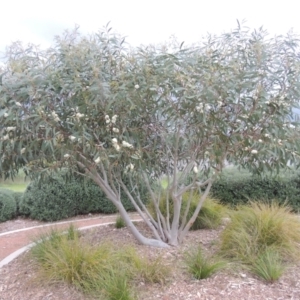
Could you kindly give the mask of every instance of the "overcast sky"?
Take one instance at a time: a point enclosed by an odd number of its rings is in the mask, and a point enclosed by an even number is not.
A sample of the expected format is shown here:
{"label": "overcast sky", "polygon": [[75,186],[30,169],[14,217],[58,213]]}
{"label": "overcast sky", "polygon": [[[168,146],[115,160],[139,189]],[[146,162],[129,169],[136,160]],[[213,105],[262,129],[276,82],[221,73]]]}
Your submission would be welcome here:
{"label": "overcast sky", "polygon": [[73,29],[77,23],[83,33],[90,33],[95,32],[110,21],[114,30],[128,37],[127,41],[133,45],[153,43],[159,43],[165,41],[172,35],[177,36],[179,40],[187,43],[196,42],[207,33],[220,33],[236,27],[236,19],[247,20],[247,27],[256,28],[263,26],[271,34],[284,34],[293,27],[295,32],[300,34],[299,0],[272,1],[268,0],[157,0],[81,0],[2,0],[0,22],[0,52],[4,50],[6,46],[17,40],[27,43],[31,42],[46,47],[51,45],[54,36],[60,34],[66,29]]}

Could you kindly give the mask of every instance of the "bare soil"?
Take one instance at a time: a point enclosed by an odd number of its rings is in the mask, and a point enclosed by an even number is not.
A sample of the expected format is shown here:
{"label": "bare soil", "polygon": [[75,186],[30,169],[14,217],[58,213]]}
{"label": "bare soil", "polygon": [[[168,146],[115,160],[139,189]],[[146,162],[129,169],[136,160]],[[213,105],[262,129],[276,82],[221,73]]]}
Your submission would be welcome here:
{"label": "bare soil", "polygon": [[[176,248],[160,249],[139,245],[132,236],[127,228],[117,229],[110,225],[92,229],[85,231],[82,238],[94,243],[100,243],[105,240],[116,242],[119,246],[132,245],[143,255],[151,258],[161,255],[172,268],[172,273],[166,284],[147,284],[141,281],[137,283],[136,291],[140,300],[153,300],[157,299],[168,300],[207,299],[211,300],[244,299],[255,300],[270,299],[300,299],[300,265],[290,266],[280,280],[272,284],[268,284],[246,271],[230,265],[228,268],[205,280],[195,280],[185,270],[182,258],[185,250],[192,246],[200,245],[206,251],[211,253],[215,250],[218,237],[222,229],[214,230],[202,230],[190,232],[182,245]],[[95,299],[81,293],[74,288],[62,283],[50,284],[46,283],[42,284],[38,279],[38,271],[27,253],[0,269],[0,300],[74,300]],[[5,230],[17,229],[16,224],[5,224]],[[145,233],[150,234],[143,224],[137,224]],[[0,233],[3,228],[3,224],[0,224]],[[28,226],[32,226],[31,220]]]}

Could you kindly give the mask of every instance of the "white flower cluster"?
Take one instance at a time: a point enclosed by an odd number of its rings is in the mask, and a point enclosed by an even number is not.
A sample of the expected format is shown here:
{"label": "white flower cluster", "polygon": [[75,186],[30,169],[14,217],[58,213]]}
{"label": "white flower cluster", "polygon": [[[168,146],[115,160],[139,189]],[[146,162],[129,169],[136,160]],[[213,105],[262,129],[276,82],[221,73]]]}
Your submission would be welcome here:
{"label": "white flower cluster", "polygon": [[6,127],[6,131],[8,132],[17,130],[16,129],[16,127]]}
{"label": "white flower cluster", "polygon": [[134,166],[131,162],[130,164],[126,166],[125,170],[126,172],[129,171],[133,171],[134,167]]}
{"label": "white flower cluster", "polygon": [[58,116],[54,110],[51,114],[55,122],[59,122],[60,120]]}
{"label": "white flower cluster", "polygon": [[38,107],[37,106],[36,111],[40,116],[45,116],[45,113],[43,109],[41,108],[43,107]]}
{"label": "white flower cluster", "polygon": [[[112,144],[114,148],[118,151],[120,151],[121,148],[120,147],[116,138],[113,138],[112,140]],[[132,149],[133,147],[133,145],[125,141],[122,141],[122,147]]]}
{"label": "white flower cluster", "polygon": [[112,141],[113,147],[117,150],[115,151],[120,151],[120,147],[116,138],[113,138]]}
{"label": "white flower cluster", "polygon": [[193,172],[196,174],[198,174],[199,171],[197,165],[195,164],[193,168]]}
{"label": "white flower cluster", "polygon": [[287,124],[285,123],[284,122],[283,127],[289,127],[291,129],[295,129],[296,127],[296,126],[292,124]]}
{"label": "white flower cluster", "polygon": [[[249,152],[252,154],[258,154],[258,150],[254,149],[253,149]],[[247,147],[244,148],[245,151],[248,151],[252,148]]]}
{"label": "white flower cluster", "polygon": [[[71,117],[78,119],[76,120],[79,121],[83,118],[87,116],[86,115],[82,113],[79,112],[79,108],[77,107],[74,109],[70,109],[73,111],[73,115]],[[88,118],[85,119],[88,120]],[[68,119],[67,120],[68,122]]]}
{"label": "white flower cluster", "polygon": [[113,115],[111,119],[110,118],[108,115],[105,115],[106,124],[111,124],[109,123],[115,124],[118,116],[117,115]]}
{"label": "white flower cluster", "polygon": [[85,114],[84,114],[77,112],[75,115],[75,116],[77,119],[81,119],[81,118],[85,117]]}
{"label": "white flower cluster", "polygon": [[65,154],[64,157],[65,158],[67,159],[71,156],[69,154]]}
{"label": "white flower cluster", "polygon": [[100,157],[98,157],[93,161],[97,164],[99,164],[101,160]]}
{"label": "white flower cluster", "polygon": [[289,107],[290,105],[290,104],[284,101],[280,101],[279,100],[278,105],[285,107]]}
{"label": "white flower cluster", "polygon": [[135,152],[133,155],[130,156],[134,159],[141,159],[142,155],[140,151],[138,150],[136,151]]}
{"label": "white flower cluster", "polygon": [[132,149],[133,147],[133,145],[125,141],[122,141],[122,146],[128,148]]}
{"label": "white flower cluster", "polygon": [[248,119],[250,117],[246,115],[241,115],[241,118],[246,119]]}
{"label": "white flower cluster", "polygon": [[[111,119],[110,118],[107,114],[105,117],[106,124],[107,124],[106,128],[109,129],[110,127],[111,129],[110,124],[115,124],[118,116],[117,115],[113,115]],[[113,127],[112,130],[115,133],[119,133],[119,129],[115,127]]]}
{"label": "white flower cluster", "polygon": [[4,115],[4,118],[7,118],[9,116],[8,113],[4,113],[3,117]]}
{"label": "white flower cluster", "polygon": [[24,154],[26,150],[26,148],[22,148],[20,152],[22,154]]}
{"label": "white flower cluster", "polygon": [[76,139],[76,137],[74,136],[69,136],[69,138],[73,143]]}
{"label": "white flower cluster", "polygon": [[197,107],[196,105],[196,110],[201,113],[204,113],[202,112],[207,111],[211,109],[211,106],[208,104],[200,103]]}
{"label": "white flower cluster", "polygon": [[22,104],[20,102],[16,102],[15,105],[19,107],[22,107]]}
{"label": "white flower cluster", "polygon": [[217,108],[219,108],[223,106],[223,102],[221,101],[217,101]]}

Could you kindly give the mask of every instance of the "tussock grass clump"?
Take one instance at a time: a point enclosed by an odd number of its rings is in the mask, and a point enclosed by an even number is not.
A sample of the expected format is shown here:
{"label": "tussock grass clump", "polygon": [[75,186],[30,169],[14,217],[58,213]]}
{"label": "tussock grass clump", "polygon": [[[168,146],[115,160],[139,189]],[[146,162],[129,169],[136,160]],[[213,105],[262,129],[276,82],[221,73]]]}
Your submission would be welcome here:
{"label": "tussock grass clump", "polygon": [[[222,205],[215,199],[208,197],[204,202],[198,216],[192,226],[190,230],[207,229],[215,229],[222,224],[222,218],[226,215],[227,209],[226,207]],[[185,211],[187,207],[189,200],[190,204],[189,210],[187,216],[187,221],[191,218],[196,208],[200,198],[201,197],[198,192],[185,192],[182,198],[182,206],[180,214],[180,222],[182,222]],[[159,207],[161,212],[163,216],[167,217],[167,203],[169,207],[169,218],[171,223],[173,216],[173,203],[170,197],[167,197],[167,193],[163,192],[160,197],[159,203]],[[154,207],[152,201],[149,201],[148,208],[151,214],[155,219],[157,218]]]}
{"label": "tussock grass clump", "polygon": [[202,250],[201,247],[196,247],[198,248],[193,248],[189,250],[185,253],[185,258],[184,260],[187,267],[189,273],[195,278],[199,280],[207,278],[211,276],[215,273],[222,269],[226,266],[226,262],[220,258],[211,256],[205,255]]}
{"label": "tussock grass clump", "polygon": [[113,244],[108,242],[104,242],[99,245],[95,246],[90,245],[80,239],[79,233],[72,225],[64,235],[56,229],[42,236],[31,250],[31,255],[38,266],[40,271],[39,274],[41,279],[51,282],[55,282],[62,281],[75,286],[79,289],[86,293],[94,295],[101,295],[107,299],[113,300],[117,299],[128,300],[135,299],[134,288],[134,282],[143,280],[145,282],[163,284],[170,274],[170,270],[159,257],[152,260],[143,258],[137,253],[135,249],[129,246],[118,248]]}
{"label": "tussock grass clump", "polygon": [[165,284],[171,273],[171,267],[164,262],[162,256],[156,256],[151,258],[145,257],[137,253],[137,251],[131,246],[127,246],[120,250],[114,251],[114,255],[116,263],[118,269],[122,268],[127,270],[127,276],[131,278],[133,281],[142,282],[150,284]]}
{"label": "tussock grass clump", "polygon": [[115,224],[115,227],[118,229],[123,228],[127,225],[126,224],[124,220],[121,216],[117,216]]}
{"label": "tussock grass clump", "polygon": [[243,262],[248,263],[254,261],[256,257],[265,251],[267,247],[272,247],[277,250],[280,255],[286,259],[295,259],[299,257],[300,227],[300,220],[296,215],[292,214],[290,209],[286,206],[280,206],[276,203],[268,204],[254,202],[247,206],[240,206],[237,211],[232,212],[230,216],[231,220],[227,225],[221,235],[221,250],[225,255]]}
{"label": "tussock grass clump", "polygon": [[[220,226],[222,222],[222,218],[226,215],[227,209],[227,208],[219,203],[216,199],[208,197],[204,202],[199,214],[198,218],[196,220],[191,229],[193,230],[202,229],[215,229],[219,227]],[[196,208],[196,203],[193,202],[192,206],[192,210],[193,212]],[[190,213],[190,217],[192,216]]]}
{"label": "tussock grass clump", "polygon": [[105,272],[101,273],[97,279],[90,282],[88,287],[86,287],[86,291],[91,294],[98,298],[99,294],[104,297],[100,299],[113,300],[136,300],[137,298],[135,294],[134,289],[131,283],[131,279],[128,275],[127,270],[119,269],[112,267]]}
{"label": "tussock grass clump", "polygon": [[259,277],[265,280],[266,282],[271,283],[279,279],[285,270],[285,266],[283,261],[280,255],[277,250],[272,249],[272,247],[270,247],[265,249],[262,253],[258,255],[257,259],[253,262],[251,268],[250,268],[253,272],[255,274]]}
{"label": "tussock grass clump", "polygon": [[165,264],[162,257],[160,256],[157,257],[150,260],[151,259],[147,259],[140,257],[142,256],[136,256],[134,262],[134,279],[139,281],[140,283],[141,279],[144,283],[155,284],[161,284],[161,285],[165,284],[167,280],[170,276],[172,270],[171,267]]}
{"label": "tussock grass clump", "polygon": [[101,245],[100,247],[95,247],[82,243],[79,238],[79,234],[77,230],[75,231],[73,227],[70,227],[66,235],[56,230],[52,230],[49,234],[44,235],[31,250],[32,257],[34,258],[40,268],[40,275],[44,278],[54,282],[59,281],[63,281],[69,284],[72,284],[79,288],[83,288],[86,282],[97,278],[99,273],[105,271],[110,260],[110,248],[108,244]]}

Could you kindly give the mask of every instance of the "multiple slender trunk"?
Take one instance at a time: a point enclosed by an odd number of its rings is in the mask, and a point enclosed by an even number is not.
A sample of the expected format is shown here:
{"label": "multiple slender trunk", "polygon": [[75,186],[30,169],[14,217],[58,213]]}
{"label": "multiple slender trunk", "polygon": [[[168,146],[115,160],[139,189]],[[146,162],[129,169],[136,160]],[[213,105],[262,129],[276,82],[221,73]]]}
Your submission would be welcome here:
{"label": "multiple slender trunk", "polygon": [[[153,217],[139,197],[134,197],[129,191],[126,185],[121,180],[119,189],[116,189],[113,183],[106,176],[100,176],[95,167],[87,167],[81,163],[77,163],[82,167],[84,167],[87,176],[91,178],[101,189],[105,193],[107,197],[116,207],[128,228],[139,243],[150,246],[163,248],[171,246],[176,246],[183,241],[183,239],[195,221],[208,194],[212,184],[212,178],[202,183],[198,183],[194,180],[192,184],[178,188],[177,183],[169,187],[168,191],[170,195],[170,199],[167,199],[166,204],[168,207],[166,216],[162,214],[159,207],[160,197],[153,192],[145,174],[144,175],[145,182],[149,190],[154,207],[156,216],[156,218]],[[138,213],[152,232],[154,238],[148,238],[143,235],[135,225],[121,202],[120,187],[125,192]],[[187,220],[187,214],[190,204],[191,199],[190,198],[183,218],[181,218],[182,214],[182,195],[191,189],[196,186],[201,187],[206,187],[200,198],[197,206],[191,218]],[[172,221],[169,216],[173,214]],[[173,209],[172,213],[169,209]]]}
{"label": "multiple slender trunk", "polygon": [[210,190],[212,182],[209,181],[205,190],[200,199],[195,211],[190,219],[180,224],[181,218],[182,203],[181,196],[173,197],[172,202],[173,202],[172,209],[173,217],[171,221],[168,216],[164,216],[159,209],[159,199],[152,199],[152,201],[157,201],[155,207],[157,217],[157,221],[153,218],[145,206],[142,208],[137,203],[134,198],[124,186],[125,191],[127,195],[145,223],[151,230],[155,238],[146,238],[137,228],[130,218],[129,214],[128,214],[118,196],[113,193],[108,191],[110,188],[103,189],[102,183],[97,180],[98,184],[106,194],[106,195],[115,205],[128,228],[139,243],[150,246],[161,247],[176,246],[183,241],[183,239],[195,221]]}

